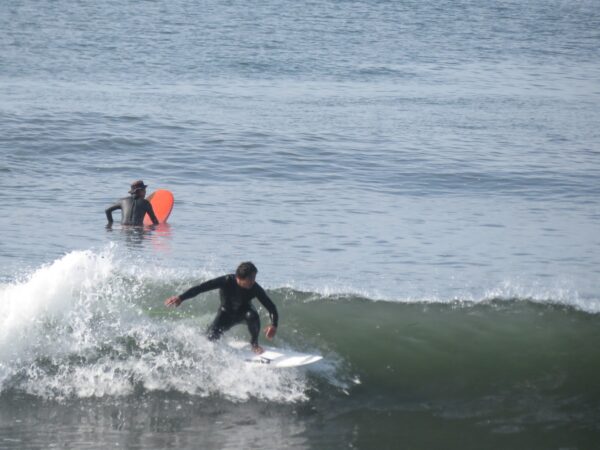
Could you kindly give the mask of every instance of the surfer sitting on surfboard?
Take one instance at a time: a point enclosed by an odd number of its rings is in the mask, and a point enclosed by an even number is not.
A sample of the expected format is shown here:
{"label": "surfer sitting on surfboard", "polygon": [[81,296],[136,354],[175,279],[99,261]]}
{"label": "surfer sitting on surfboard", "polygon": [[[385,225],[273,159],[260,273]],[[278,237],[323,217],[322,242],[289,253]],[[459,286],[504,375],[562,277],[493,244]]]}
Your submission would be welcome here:
{"label": "surfer sitting on surfboard", "polygon": [[278,323],[278,317],[277,308],[260,285],[254,281],[258,270],[252,262],[243,262],[238,267],[235,274],[225,275],[205,282],[190,289],[178,296],[172,296],[165,301],[166,306],[179,306],[183,301],[210,290],[219,289],[221,305],[214,320],[208,330],[208,339],[212,341],[219,339],[223,333],[235,325],[245,321],[251,336],[251,345],[254,352],[260,354],[263,350],[258,343],[258,339],[260,328],[260,317],[251,302],[253,298],[257,298],[268,311],[272,323],[265,330],[266,338],[271,339],[275,336]]}
{"label": "surfer sitting on surfboard", "polygon": [[159,222],[149,201],[145,199],[147,185],[144,184],[142,180],[138,180],[131,184],[131,188],[129,192],[130,196],[121,199],[116,203],[105,210],[106,215],[108,222],[107,226],[111,226],[113,222],[112,212],[119,209],[122,209],[121,225],[127,225],[142,226],[146,213],[151,219],[153,224],[157,225]]}

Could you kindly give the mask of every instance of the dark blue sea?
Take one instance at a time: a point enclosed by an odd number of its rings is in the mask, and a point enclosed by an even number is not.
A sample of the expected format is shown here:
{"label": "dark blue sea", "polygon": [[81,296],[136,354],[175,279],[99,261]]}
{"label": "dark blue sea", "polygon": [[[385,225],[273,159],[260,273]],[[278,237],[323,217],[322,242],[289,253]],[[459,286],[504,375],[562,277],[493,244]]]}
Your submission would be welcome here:
{"label": "dark blue sea", "polygon": [[[600,0],[293,1],[134,0],[120,1],[13,0],[0,2],[0,449],[198,449],[591,449],[600,446]],[[203,335],[218,306],[218,293],[204,293],[175,310],[164,308],[163,300],[201,282],[232,271],[246,259],[258,265],[258,280],[280,310],[280,327],[272,346],[324,355],[323,361],[305,368],[278,370],[247,364],[225,342],[247,338],[246,328],[240,325],[215,344]],[[167,224],[154,228],[106,227],[105,209],[126,194],[132,181],[139,179],[155,189],[171,189],[177,201]]]}

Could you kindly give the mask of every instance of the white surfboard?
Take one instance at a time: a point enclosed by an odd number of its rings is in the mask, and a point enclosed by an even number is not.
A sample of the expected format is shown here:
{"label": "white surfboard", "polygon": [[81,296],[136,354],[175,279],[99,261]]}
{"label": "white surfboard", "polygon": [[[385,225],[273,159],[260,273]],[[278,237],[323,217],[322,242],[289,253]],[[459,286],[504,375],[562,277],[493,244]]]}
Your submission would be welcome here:
{"label": "white surfboard", "polygon": [[228,345],[240,351],[247,362],[251,363],[267,365],[270,367],[283,368],[300,367],[320,361],[322,356],[313,354],[309,354],[297,352],[290,350],[271,347],[263,346],[264,352],[258,355],[252,353],[249,342],[231,341]]}

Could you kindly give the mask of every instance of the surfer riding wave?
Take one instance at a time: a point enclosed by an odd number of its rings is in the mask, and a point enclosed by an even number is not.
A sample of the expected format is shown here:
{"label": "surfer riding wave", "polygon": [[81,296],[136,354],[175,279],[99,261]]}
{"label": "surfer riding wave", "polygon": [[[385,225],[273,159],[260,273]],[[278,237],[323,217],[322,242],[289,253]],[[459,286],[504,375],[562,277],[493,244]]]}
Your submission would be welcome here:
{"label": "surfer riding wave", "polygon": [[252,262],[243,262],[237,268],[235,274],[229,274],[205,282],[189,289],[180,295],[169,297],[164,304],[169,307],[173,306],[178,307],[183,301],[208,291],[219,289],[221,304],[216,316],[209,328],[207,335],[209,340],[218,340],[225,331],[242,322],[246,322],[251,338],[250,343],[254,352],[260,354],[263,350],[258,343],[258,338],[260,330],[260,317],[250,301],[256,297],[269,313],[271,323],[265,330],[265,334],[268,339],[272,339],[276,334],[278,323],[278,313],[275,305],[260,285],[255,281],[258,270]]}

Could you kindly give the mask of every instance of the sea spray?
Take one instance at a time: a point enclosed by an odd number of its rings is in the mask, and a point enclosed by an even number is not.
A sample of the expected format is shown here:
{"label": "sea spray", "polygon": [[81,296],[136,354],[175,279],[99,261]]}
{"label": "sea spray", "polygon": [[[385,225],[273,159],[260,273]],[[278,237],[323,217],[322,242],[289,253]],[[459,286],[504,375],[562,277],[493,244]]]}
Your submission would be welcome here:
{"label": "sea spray", "polygon": [[219,302],[217,291],[205,293],[175,309],[164,307],[164,298],[215,275],[202,267],[192,270],[157,267],[152,261],[140,266],[112,246],[102,251],[75,251],[37,269],[25,279],[1,285],[3,324],[11,329],[2,339],[0,366],[0,396],[7,402],[23,398],[48,404],[74,405],[84,401],[96,405],[151,403],[179,417],[179,407],[196,417],[196,408],[205,411],[213,405],[232,411],[280,407],[295,408],[307,417],[313,414],[339,424],[359,415],[378,423],[383,411],[395,418],[416,415],[438,420],[489,422],[494,429],[503,430],[549,424],[568,427],[574,417],[588,428],[597,423],[600,388],[596,377],[600,367],[596,356],[600,338],[597,314],[578,307],[577,299],[564,292],[560,297],[553,288],[525,291],[517,283],[491,288],[485,297],[438,301],[430,298],[380,300],[332,289],[319,292],[267,285],[267,291],[279,308],[281,322],[274,345],[324,355],[324,361],[307,370],[275,370],[245,363],[227,344],[228,339],[248,339],[245,326],[234,327],[223,340],[213,344],[203,336]]}
{"label": "sea spray", "polygon": [[5,285],[0,288],[0,354],[3,358],[10,354],[19,353],[35,339],[32,334],[43,332],[44,325],[68,315],[73,309],[97,296],[99,286],[108,280],[113,270],[111,259],[105,254],[96,254],[91,251],[74,251],[48,265],[44,265],[34,272],[24,281]]}
{"label": "sea spray", "polygon": [[2,299],[1,391],[14,390],[49,399],[122,397],[150,392],[172,392],[199,398],[216,396],[238,402],[254,399],[284,403],[308,401],[317,391],[326,396],[351,395],[366,391],[400,403],[406,394],[428,398],[443,394],[453,396],[486,396],[501,387],[507,398],[520,394],[524,385],[569,396],[597,391],[580,391],[580,386],[591,385],[597,367],[593,353],[598,343],[597,314],[577,309],[577,300],[564,293],[555,298],[552,289],[526,292],[529,297],[519,297],[521,290],[513,284],[491,289],[486,298],[436,301],[430,298],[414,299],[374,300],[364,296],[328,290],[329,294],[266,286],[283,319],[274,345],[324,355],[324,362],[309,370],[275,371],[248,365],[226,345],[227,339],[248,339],[245,326],[234,327],[221,342],[211,343],[203,335],[218,305],[218,292],[205,293],[175,309],[164,307],[164,298],[215,275],[201,268],[190,271],[156,267],[152,262],[138,266],[112,246],[102,251],[74,251],[34,271],[26,280],[2,285],[0,292]]}
{"label": "sea spray", "polygon": [[[114,247],[102,252],[75,251],[35,271],[27,280],[1,287],[3,320],[0,367],[0,390],[13,389],[44,398],[58,399],[132,395],[140,392],[155,391],[174,391],[200,397],[216,395],[238,401],[258,398],[272,401],[291,402],[307,400],[308,381],[303,371],[275,371],[249,365],[223,343],[210,343],[202,333],[210,316],[203,312],[189,317],[168,311],[149,286],[148,277],[133,276],[128,265],[119,259]],[[155,280],[149,285],[169,283],[169,280]]]}

